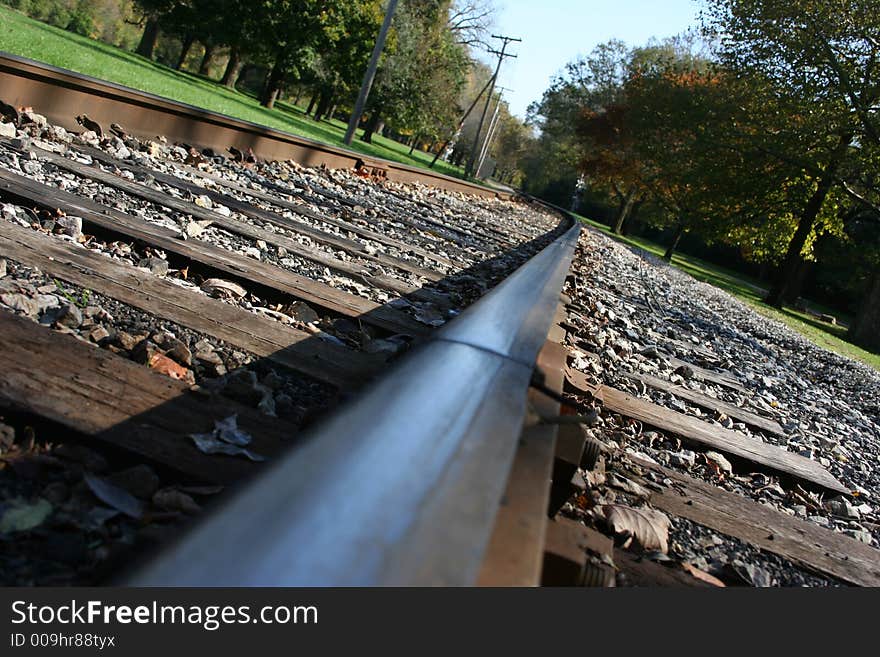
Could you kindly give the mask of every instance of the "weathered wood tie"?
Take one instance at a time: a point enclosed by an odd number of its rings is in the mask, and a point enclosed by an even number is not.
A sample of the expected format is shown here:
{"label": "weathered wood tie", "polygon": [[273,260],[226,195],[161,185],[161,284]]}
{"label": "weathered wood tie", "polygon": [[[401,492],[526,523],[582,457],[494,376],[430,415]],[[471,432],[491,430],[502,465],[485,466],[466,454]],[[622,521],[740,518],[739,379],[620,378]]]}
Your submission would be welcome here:
{"label": "weathered wood tie", "polygon": [[880,585],[880,551],[856,540],[802,519],[790,516],[767,506],[667,468],[630,456],[641,467],[656,472],[674,483],[661,491],[651,488],[649,503],[659,509],[690,520],[790,560],[807,568],[855,585],[876,587]]}
{"label": "weathered wood tie", "polygon": [[[524,428],[501,507],[496,518],[493,531],[478,581],[479,586],[537,586],[540,582],[545,538],[548,519],[548,509],[556,440],[557,426],[553,424],[535,424]],[[545,386],[561,391],[563,382],[562,366],[567,351],[561,345],[548,341],[538,356],[538,365],[547,375]],[[533,389],[529,393],[530,404],[540,415],[551,417],[559,414],[559,402]]]}
{"label": "weathered wood tie", "polygon": [[[257,207],[211,188],[207,188],[175,176],[112,157],[96,148],[76,147],[81,151],[104,165],[135,173],[151,176],[157,182],[194,195],[205,195],[213,201],[254,220],[269,223],[308,236],[316,241],[345,251],[366,260],[411,273],[431,281],[441,280],[444,276],[435,271],[418,266],[408,261],[381,253],[371,256],[359,242],[335,235]],[[33,151],[48,159],[60,167],[105,183],[116,186],[121,180],[128,191],[152,202],[163,204],[173,201],[183,204],[179,209],[221,225],[229,222],[228,218],[200,207],[160,193],[146,185],[125,180],[101,170],[94,166],[90,167],[36,147]],[[330,256],[294,242],[304,252],[341,262]],[[297,252],[287,247],[288,239],[283,243],[272,243],[283,246],[293,253]],[[262,231],[275,239],[284,237],[267,231]],[[278,205],[270,196],[263,202]]]}
{"label": "weathered wood tie", "polygon": [[684,440],[729,454],[835,492],[846,493],[851,492],[817,462],[772,445],[750,439],[744,435],[715,425],[709,425],[699,420],[634,397],[608,386],[602,386],[600,393],[604,406],[608,409],[662,430],[681,436]]}
{"label": "weathered wood tie", "polygon": [[254,240],[262,240],[269,244],[282,247],[292,254],[353,278],[362,280],[366,284],[398,294],[435,302],[442,297],[389,276],[375,276],[363,267],[340,260],[315,248],[304,246],[290,238],[225,216],[142,185],[104,171],[97,167],[84,165],[46,151],[40,151],[40,155],[46,158],[58,168],[115,188],[125,193],[157,205],[186,214],[232,233]]}
{"label": "weathered wood tie", "polygon": [[343,389],[357,388],[382,366],[379,359],[323,341],[310,334],[175,284],[133,266],[125,265],[93,252],[6,222],[0,222],[0,254],[28,266],[35,267],[64,281],[76,284],[199,332],[224,340],[230,344]]}
{"label": "weathered wood tie", "polygon": [[[366,239],[378,242],[425,258],[442,265],[454,268],[458,266],[451,260],[415,244],[410,244],[376,231],[365,228],[359,224],[315,211],[303,203],[293,203],[287,197],[305,199],[292,189],[276,184],[271,186],[279,195],[274,196],[262,191],[228,180],[222,176],[186,165],[175,164],[180,170],[198,178],[210,181],[221,187],[241,193],[268,204],[274,205],[304,217],[327,224],[352,233]],[[369,217],[357,216],[357,221],[375,226],[375,220]],[[309,226],[308,224],[284,217],[280,218],[297,226]],[[263,185],[268,187],[271,183],[267,182]],[[91,154],[92,149],[86,151]]]}
{"label": "weathered wood tie", "polygon": [[367,324],[396,333],[404,333],[416,336],[427,334],[429,328],[402,312],[341,291],[299,275],[207,243],[180,239],[175,231],[155,225],[72,194],[0,169],[0,195],[51,210],[59,209],[66,213],[81,217],[87,224],[152,245],[238,279],[252,282],[345,316],[357,318]]}
{"label": "weathered wood tie", "polygon": [[566,378],[575,388],[596,395],[608,410],[679,436],[688,442],[693,443],[750,461],[756,464],[837,493],[849,493],[848,489],[818,463],[777,447],[753,440],[739,433],[706,423],[663,407],[631,396],[606,385],[592,386],[581,373],[569,368]]}
{"label": "weathered wood tie", "polygon": [[690,402],[702,408],[722,413],[733,419],[772,435],[782,437],[786,435],[782,427],[776,421],[760,416],[745,409],[715,398],[710,397],[680,385],[676,385],[653,376],[642,374],[624,374],[628,378],[641,382],[650,387],[673,395]]}
{"label": "weathered wood tie", "polygon": [[229,484],[255,472],[260,465],[242,457],[204,454],[196,448],[188,434],[211,432],[215,422],[237,413],[239,426],[254,437],[249,449],[262,456],[272,456],[297,435],[297,428],[281,420],[262,416],[259,412],[226,398],[208,396],[191,390],[185,383],[171,379],[106,350],[98,349],[70,335],[61,334],[0,309],[0,332],[4,337],[4,347],[0,352],[0,361],[4,374],[0,381],[0,406],[26,411],[55,422],[117,448],[124,449],[198,480]]}

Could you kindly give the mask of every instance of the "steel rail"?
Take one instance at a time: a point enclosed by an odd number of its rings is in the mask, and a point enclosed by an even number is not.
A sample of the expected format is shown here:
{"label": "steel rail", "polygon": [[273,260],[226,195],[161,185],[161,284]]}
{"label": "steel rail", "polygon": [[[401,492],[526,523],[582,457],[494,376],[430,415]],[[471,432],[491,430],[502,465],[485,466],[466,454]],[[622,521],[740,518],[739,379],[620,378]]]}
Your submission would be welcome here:
{"label": "steel rail", "polygon": [[0,51],[0,99],[15,106],[30,106],[56,124],[73,131],[82,130],[74,118],[82,113],[101,124],[119,123],[131,134],[147,139],[162,135],[169,139],[223,152],[232,145],[243,151],[252,150],[257,156],[272,160],[293,159],[305,166],[325,165],[331,168],[352,168],[359,164],[384,171],[389,179],[402,182],[420,182],[448,190],[490,197],[511,197],[513,192],[492,189],[426,169],[422,169],[341,148],[134,89]]}
{"label": "steel rail", "polygon": [[309,435],[302,443],[188,534],[124,582],[136,586],[303,586],[472,585],[476,581],[510,471],[527,408],[527,394],[537,356],[546,339],[577,241],[581,225],[566,214],[564,233],[387,374],[368,391]]}

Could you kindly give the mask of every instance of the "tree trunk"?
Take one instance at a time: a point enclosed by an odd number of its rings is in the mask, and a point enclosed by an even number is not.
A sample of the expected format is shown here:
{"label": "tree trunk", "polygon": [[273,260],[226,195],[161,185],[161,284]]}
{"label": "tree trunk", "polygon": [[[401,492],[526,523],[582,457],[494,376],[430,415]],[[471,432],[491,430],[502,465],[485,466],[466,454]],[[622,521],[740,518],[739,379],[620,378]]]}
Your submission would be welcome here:
{"label": "tree trunk", "polygon": [[433,168],[437,161],[440,157],[446,150],[450,141],[447,140],[437,149],[430,165],[429,164],[429,168]]}
{"label": "tree trunk", "polygon": [[374,111],[370,116],[365,126],[363,136],[362,134],[361,140],[366,143],[372,143],[372,135],[378,131],[381,121],[380,116],[378,111]]}
{"label": "tree trunk", "polygon": [[797,229],[788,246],[785,258],[777,276],[776,281],[764,301],[769,305],[780,308],[789,295],[789,291],[794,282],[798,267],[802,259],[801,253],[813,227],[815,221],[833,184],[833,179],[832,175],[825,175],[819,182],[816,189],[807,204],[798,223]]}
{"label": "tree trunk", "polygon": [[667,262],[671,262],[673,256],[685,231],[686,225],[682,220],[677,226],[674,233],[673,238],[663,257]]}
{"label": "tree trunk", "polygon": [[238,77],[243,67],[244,63],[237,47],[233,47],[230,52],[230,56],[223,76],[220,83],[229,88],[234,89]]}
{"label": "tree trunk", "polygon": [[639,217],[640,210],[645,201],[644,195],[635,201],[626,220],[621,228],[621,233],[623,236],[627,236],[633,233],[637,233],[640,225]]}
{"label": "tree trunk", "polygon": [[261,99],[261,104],[269,109],[273,108],[276,100],[280,91],[283,78],[283,71],[281,67],[280,59],[278,59],[273,66],[266,83]]}
{"label": "tree trunk", "polygon": [[252,71],[258,68],[257,66],[251,64],[247,64],[243,66],[239,72],[235,82],[235,87],[239,87],[246,78],[250,73]]}
{"label": "tree trunk", "polygon": [[849,329],[848,338],[853,342],[863,347],[876,352],[880,349],[880,267],[876,267],[872,279],[869,283],[865,296],[862,300],[860,309]]}
{"label": "tree trunk", "polygon": [[786,255],[775,282],[764,301],[769,305],[780,308],[787,297],[801,258],[801,253],[815,222],[834,183],[836,171],[852,140],[852,135],[843,135],[817,185],[816,189],[804,209],[793,237],[787,249]]}
{"label": "tree trunk", "polygon": [[812,263],[802,258],[800,258],[792,278],[783,299],[784,303],[790,305],[794,305],[800,297],[810,270]]}
{"label": "tree trunk", "polygon": [[325,117],[329,110],[333,99],[333,91],[322,90],[320,94],[319,101],[313,117],[315,121],[319,121],[324,117]]}
{"label": "tree trunk", "polygon": [[206,44],[204,55],[202,59],[198,73],[203,76],[208,76],[213,57],[215,50],[215,46],[210,44]]}
{"label": "tree trunk", "polygon": [[409,155],[412,155],[414,151],[415,147],[418,142],[419,138],[419,136],[415,135],[413,135],[409,152]]}
{"label": "tree trunk", "polygon": [[183,67],[193,45],[195,40],[195,37],[191,35],[187,35],[183,40],[180,55],[174,69],[180,71]]}
{"label": "tree trunk", "polygon": [[146,23],[141,40],[135,53],[149,59],[152,59],[159,35],[159,27],[158,20],[154,18],[149,18]]}
{"label": "tree trunk", "polygon": [[313,93],[305,113],[307,115],[311,115],[313,111],[318,100],[318,93]]}
{"label": "tree trunk", "polygon": [[613,228],[613,234],[621,234],[625,222],[629,215],[635,201],[635,192],[633,189],[622,199],[617,219]]}

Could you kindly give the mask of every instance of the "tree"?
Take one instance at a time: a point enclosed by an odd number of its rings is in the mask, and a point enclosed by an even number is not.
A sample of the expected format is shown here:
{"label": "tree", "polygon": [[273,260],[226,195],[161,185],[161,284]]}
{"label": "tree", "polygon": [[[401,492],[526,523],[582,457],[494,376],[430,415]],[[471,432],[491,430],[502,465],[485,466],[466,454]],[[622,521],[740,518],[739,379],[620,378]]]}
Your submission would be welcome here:
{"label": "tree", "polygon": [[[673,237],[664,256],[669,261],[685,231],[699,230],[705,237],[713,237],[719,225],[719,216],[728,213],[732,201],[721,192],[729,174],[717,159],[713,132],[707,128],[713,124],[710,115],[727,100],[724,94],[718,92],[718,79],[714,74],[695,70],[681,72],[673,66],[645,74],[637,74],[628,82],[626,91],[628,134],[632,147],[632,158],[638,183],[664,211],[656,223],[673,227]],[[716,160],[709,166],[709,158]]]}
{"label": "tree", "polygon": [[452,6],[449,12],[447,23],[448,28],[457,43],[469,47],[479,47],[486,48],[489,28],[492,21],[495,9],[489,0],[457,0]]}
{"label": "tree", "polygon": [[522,161],[532,144],[534,137],[531,129],[515,116],[510,115],[506,107],[502,104],[502,113],[492,154],[497,164],[496,179],[517,187],[521,182],[521,175]]}
{"label": "tree", "polygon": [[144,23],[144,30],[139,44],[136,50],[137,54],[147,58],[152,58],[158,40],[162,19],[166,17],[176,8],[184,3],[178,0],[134,0]]}
{"label": "tree", "polygon": [[399,7],[393,26],[393,41],[386,47],[367,106],[368,117],[362,140],[369,143],[383,118],[389,120],[397,130],[411,133],[421,133],[431,137],[437,136],[455,122],[459,111],[456,101],[465,82],[465,75],[469,62],[466,51],[455,39],[448,26],[448,18],[451,5],[450,0],[411,0]]}
{"label": "tree", "polygon": [[[870,197],[877,190],[857,189],[858,184],[846,176],[860,170],[859,161],[880,144],[875,108],[880,97],[880,20],[875,3],[868,0],[711,0],[706,28],[719,39],[721,64],[734,74],[753,83],[755,102],[744,126],[752,126],[766,143],[757,145],[767,153],[807,174],[812,190],[801,209],[777,279],[766,301],[779,307],[790,294],[806,248],[819,220],[837,189],[869,205],[877,205]],[[767,117],[776,118],[777,131],[769,135],[759,127],[767,125]]]}
{"label": "tree", "polygon": [[255,56],[266,63],[271,69],[260,100],[262,105],[272,108],[287,77],[292,75],[296,79],[303,78],[319,52],[329,52],[346,32],[345,18],[352,3],[344,0],[260,0],[250,4],[249,10],[258,26],[259,42],[254,44]]}
{"label": "tree", "polygon": [[353,95],[357,90],[371,54],[375,38],[383,19],[383,3],[379,0],[347,3],[344,19],[345,31],[335,42],[333,48],[315,54],[311,66],[301,72],[300,80],[308,83],[318,93],[319,97],[314,116],[316,120],[329,113],[336,99]]}
{"label": "tree", "polygon": [[629,49],[623,42],[612,40],[595,48],[588,56],[569,63],[553,80],[541,100],[528,106],[527,123],[539,133],[533,151],[524,158],[524,184],[528,192],[538,195],[550,193],[556,202],[567,203],[575,189],[579,176],[579,169],[590,147],[578,132],[584,112],[599,112],[616,101],[623,90],[630,53]]}
{"label": "tree", "polygon": [[579,122],[578,138],[582,143],[583,154],[579,168],[593,185],[610,189],[618,203],[617,217],[612,227],[613,233],[620,234],[624,225],[639,197],[644,194],[642,163],[637,153],[627,106],[621,103],[607,106],[601,111],[585,109]]}
{"label": "tree", "polygon": [[[649,193],[662,208],[661,225],[672,215],[673,224],[679,228],[674,239],[675,244],[689,225],[682,217],[694,213],[684,195],[693,196],[700,185],[695,182],[699,169],[693,167],[693,159],[701,155],[695,151],[697,121],[703,119],[700,106],[710,99],[709,86],[713,81],[703,75],[708,69],[707,59],[695,53],[694,39],[681,37],[630,50],[617,41],[596,48],[589,58],[568,65],[566,85],[576,90],[567,96],[580,112],[574,123],[580,154],[579,169],[591,190],[601,190],[613,198],[619,207],[611,229],[618,234],[634,207],[644,201]],[[563,131],[568,129],[569,119],[561,121]]]}

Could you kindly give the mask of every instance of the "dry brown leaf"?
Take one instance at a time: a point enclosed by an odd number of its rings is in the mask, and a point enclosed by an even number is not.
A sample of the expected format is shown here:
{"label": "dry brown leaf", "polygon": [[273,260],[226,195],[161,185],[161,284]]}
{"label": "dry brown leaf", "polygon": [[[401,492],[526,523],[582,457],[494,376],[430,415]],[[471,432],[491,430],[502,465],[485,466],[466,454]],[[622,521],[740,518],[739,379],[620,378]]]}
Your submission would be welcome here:
{"label": "dry brown leaf", "polygon": [[651,495],[650,491],[633,481],[616,473],[610,472],[607,476],[606,480],[608,485],[633,495],[647,499]]}
{"label": "dry brown leaf", "polygon": [[192,374],[187,368],[183,367],[161,353],[156,353],[151,358],[149,362],[150,368],[159,373],[176,380],[188,381],[194,384],[194,379]]}
{"label": "dry brown leaf", "polygon": [[697,568],[691,564],[687,563],[682,563],[681,565],[683,569],[695,578],[702,581],[717,587],[726,587],[726,585],[719,579],[708,573]]}
{"label": "dry brown leaf", "polygon": [[656,510],[645,507],[639,509],[618,505],[606,505],[602,507],[607,524],[616,535],[629,535],[646,551],[657,550],[663,553],[668,552],[668,542],[669,520],[664,514]]}

